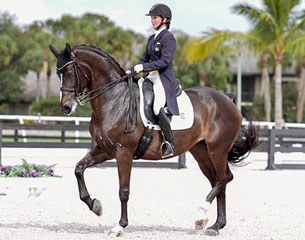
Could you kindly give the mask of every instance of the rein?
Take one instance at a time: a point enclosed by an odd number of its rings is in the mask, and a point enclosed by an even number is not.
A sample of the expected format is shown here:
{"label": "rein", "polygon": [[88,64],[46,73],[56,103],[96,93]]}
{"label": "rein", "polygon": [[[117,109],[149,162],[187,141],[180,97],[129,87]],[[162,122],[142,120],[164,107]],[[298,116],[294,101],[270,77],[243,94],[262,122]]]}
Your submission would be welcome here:
{"label": "rein", "polygon": [[[127,81],[130,98],[128,106],[128,112],[126,116],[125,134],[126,133],[132,133],[135,131],[137,123],[137,105],[136,96],[135,92],[132,87],[133,80],[133,76],[131,74],[127,74],[111,82],[93,90],[85,92],[76,98],[79,104],[83,105],[92,99],[93,99],[101,95],[115,86],[119,83],[124,82],[128,77],[128,81]],[[129,126],[131,126],[131,130],[130,128]]]}
{"label": "rein", "polygon": [[79,104],[82,105],[83,105],[93,99],[101,95],[112,88],[119,83],[124,82],[128,77],[128,75],[125,75],[121,77],[102,86],[92,90],[83,92],[76,98]]}

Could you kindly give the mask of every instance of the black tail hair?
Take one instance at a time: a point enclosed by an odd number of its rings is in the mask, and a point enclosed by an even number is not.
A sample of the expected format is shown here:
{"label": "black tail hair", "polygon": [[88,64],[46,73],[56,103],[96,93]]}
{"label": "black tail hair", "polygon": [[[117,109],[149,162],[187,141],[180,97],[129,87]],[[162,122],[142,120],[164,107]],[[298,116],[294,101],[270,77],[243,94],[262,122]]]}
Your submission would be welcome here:
{"label": "black tail hair", "polygon": [[257,147],[259,144],[259,127],[254,125],[254,123],[250,119],[248,126],[244,127],[242,127],[237,138],[236,139],[233,146],[228,155],[228,161],[231,163],[238,163],[246,158],[247,158],[250,153],[250,151]]}

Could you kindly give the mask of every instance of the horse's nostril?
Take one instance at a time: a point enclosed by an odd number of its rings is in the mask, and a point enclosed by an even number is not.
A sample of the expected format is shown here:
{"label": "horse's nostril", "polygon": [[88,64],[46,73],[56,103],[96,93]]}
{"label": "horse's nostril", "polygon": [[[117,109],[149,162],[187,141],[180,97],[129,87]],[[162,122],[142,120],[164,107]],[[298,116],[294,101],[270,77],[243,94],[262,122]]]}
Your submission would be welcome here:
{"label": "horse's nostril", "polygon": [[63,107],[62,105],[62,110],[64,113],[65,114],[70,114],[71,110],[71,108],[69,106],[65,105]]}

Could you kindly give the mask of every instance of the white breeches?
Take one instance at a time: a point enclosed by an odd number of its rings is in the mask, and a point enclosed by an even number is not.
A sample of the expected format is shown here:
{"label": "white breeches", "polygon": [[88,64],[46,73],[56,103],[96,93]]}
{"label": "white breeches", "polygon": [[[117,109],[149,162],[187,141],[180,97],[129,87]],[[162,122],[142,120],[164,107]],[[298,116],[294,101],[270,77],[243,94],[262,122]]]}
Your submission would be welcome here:
{"label": "white breeches", "polygon": [[146,77],[148,78],[152,81],[153,85],[153,89],[155,97],[154,98],[153,110],[155,115],[158,115],[160,111],[161,108],[165,106],[166,101],[166,97],[164,88],[158,72],[157,71],[152,73],[151,73]]}

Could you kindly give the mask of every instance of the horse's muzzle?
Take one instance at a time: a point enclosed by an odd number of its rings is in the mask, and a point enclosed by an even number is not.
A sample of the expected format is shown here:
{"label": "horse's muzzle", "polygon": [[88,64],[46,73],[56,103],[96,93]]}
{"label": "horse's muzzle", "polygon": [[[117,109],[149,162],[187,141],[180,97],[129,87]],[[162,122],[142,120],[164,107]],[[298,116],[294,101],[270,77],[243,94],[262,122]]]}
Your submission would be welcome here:
{"label": "horse's muzzle", "polygon": [[64,114],[69,115],[70,114],[72,110],[70,106],[66,105],[65,105],[63,106],[62,106],[61,110]]}
{"label": "horse's muzzle", "polygon": [[66,115],[70,115],[75,112],[77,105],[77,103],[73,101],[74,102],[68,102],[64,103],[61,107],[61,111]]}

